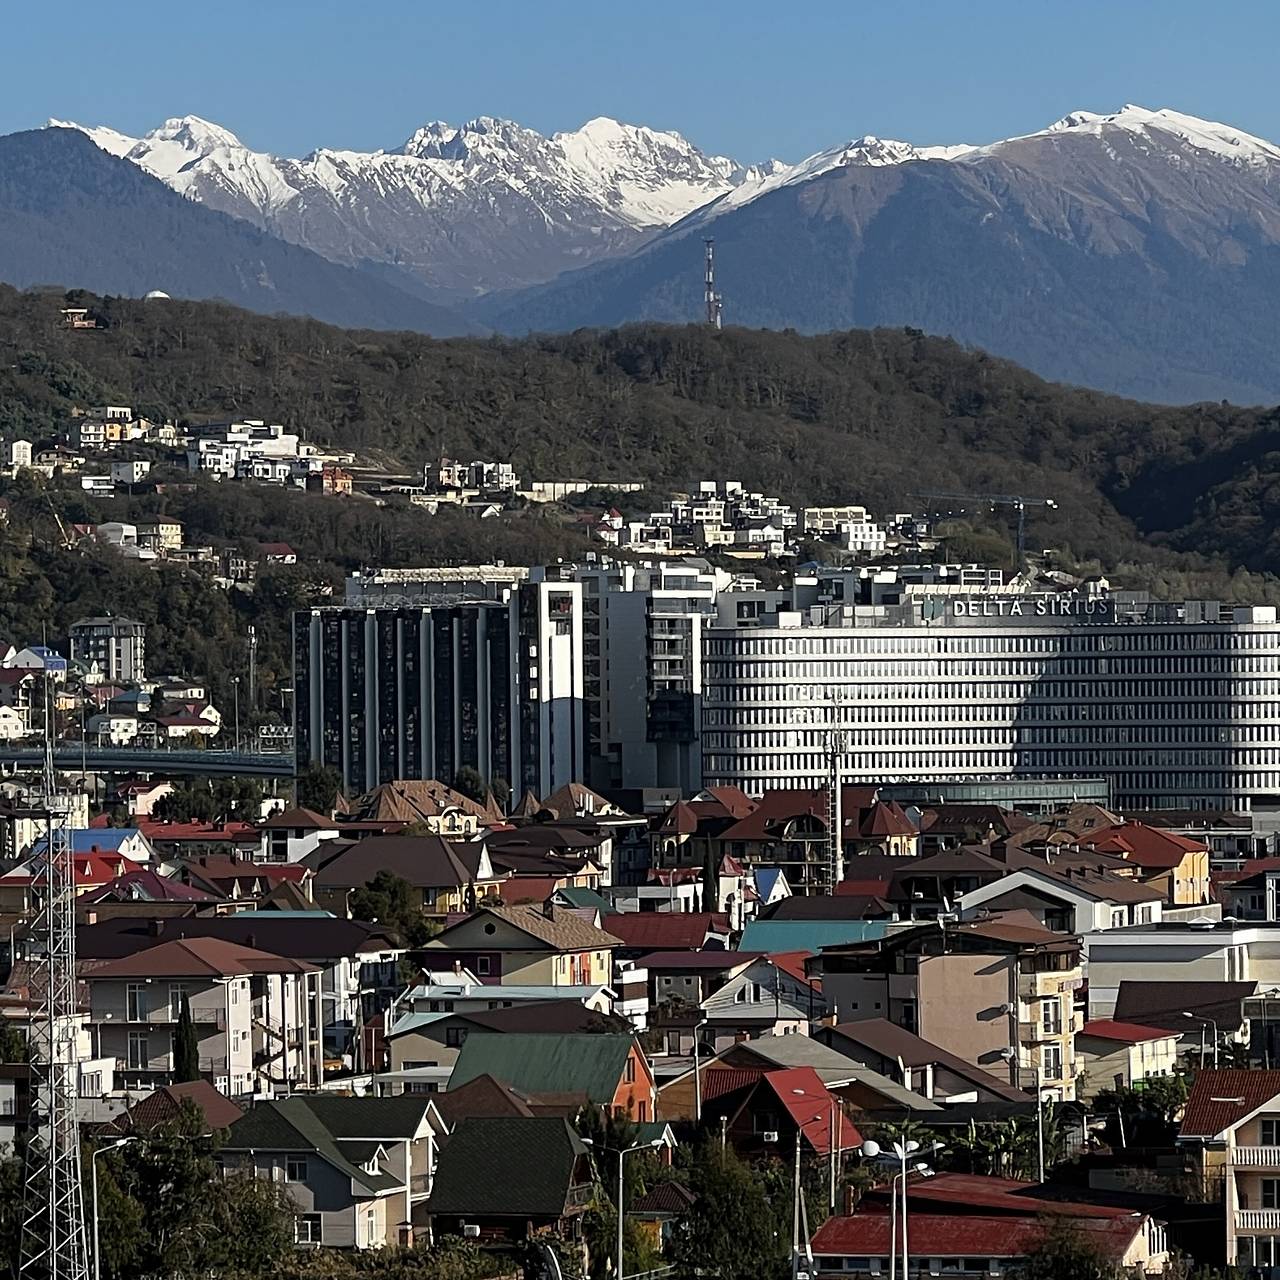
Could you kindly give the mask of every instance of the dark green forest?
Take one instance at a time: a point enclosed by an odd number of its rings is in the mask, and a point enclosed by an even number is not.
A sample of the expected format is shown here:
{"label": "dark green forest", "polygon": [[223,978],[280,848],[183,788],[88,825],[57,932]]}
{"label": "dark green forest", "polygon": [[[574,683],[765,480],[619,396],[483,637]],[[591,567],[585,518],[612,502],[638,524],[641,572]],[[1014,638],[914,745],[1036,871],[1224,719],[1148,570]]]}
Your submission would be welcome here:
{"label": "dark green forest", "polygon": [[[318,442],[355,449],[363,461],[416,469],[441,454],[512,459],[522,477],[645,481],[660,492],[705,476],[736,478],[793,502],[860,501],[882,514],[928,506],[917,494],[936,489],[1052,496],[1057,510],[1028,512],[1029,546],[1055,548],[1057,564],[1106,572],[1115,583],[1169,594],[1245,600],[1280,599],[1280,412],[1207,403],[1183,407],[1149,405],[1044,381],[1005,361],[911,330],[852,331],[807,338],[794,333],[645,325],[544,337],[434,340],[415,334],[345,331],[308,320],[259,316],[216,303],[143,302],[0,287],[0,433],[52,439],[77,407],[129,403],[150,417],[202,421],[241,416],[280,421]],[[340,585],[342,573],[362,565],[544,560],[583,554],[587,543],[551,513],[529,510],[482,522],[461,515],[236,484],[94,502],[71,488],[49,493],[23,479],[9,486],[10,523],[3,542],[0,633],[17,639],[60,634],[72,618],[102,607],[134,613],[148,623],[151,663],[207,675],[217,688],[241,669],[244,628],[258,626],[265,698],[286,674],[288,609]],[[63,552],[53,534],[52,509],[72,520],[134,519],[163,512],[184,521],[188,541],[225,545],[287,540],[300,552],[301,568],[265,570],[251,590],[225,593],[188,570],[131,566],[104,552]],[[104,327],[79,333],[61,327],[58,309],[69,301],[92,307]],[[1007,542],[1011,516],[999,510],[976,515]]]}

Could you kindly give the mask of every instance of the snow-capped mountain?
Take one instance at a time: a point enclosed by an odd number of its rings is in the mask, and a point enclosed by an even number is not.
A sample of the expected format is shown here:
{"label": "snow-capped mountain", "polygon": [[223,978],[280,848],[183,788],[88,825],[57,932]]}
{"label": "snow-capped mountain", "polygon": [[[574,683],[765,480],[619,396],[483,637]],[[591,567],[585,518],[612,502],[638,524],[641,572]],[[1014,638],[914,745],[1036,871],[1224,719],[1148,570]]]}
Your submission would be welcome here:
{"label": "snow-capped mountain", "polygon": [[1151,399],[1228,398],[1256,402],[1280,399],[1280,147],[1231,126],[1178,113],[1130,105],[1110,114],[1076,111],[1042,130],[992,143],[938,148],[865,137],[764,177],[750,178],[619,259],[512,296],[479,301],[473,313],[496,328],[516,332],[696,318],[701,311],[700,235],[713,233],[725,323],[806,331],[900,325],[943,334],[1009,357],[1046,376]]}
{"label": "snow-capped mountain", "polygon": [[679,135],[597,118],[575,131],[547,136],[509,121],[484,116],[459,127],[437,122],[420,127],[398,148],[368,153],[322,149],[298,160],[253,151],[228,130],[194,116],[185,115],[135,139],[105,127],[82,129],[102,149],[130,160],[182,194],[344,263],[385,263],[410,272],[429,289],[462,296],[546,280],[565,269],[625,250],[745,181],[758,181],[772,169],[749,169],[728,158],[704,154]]}

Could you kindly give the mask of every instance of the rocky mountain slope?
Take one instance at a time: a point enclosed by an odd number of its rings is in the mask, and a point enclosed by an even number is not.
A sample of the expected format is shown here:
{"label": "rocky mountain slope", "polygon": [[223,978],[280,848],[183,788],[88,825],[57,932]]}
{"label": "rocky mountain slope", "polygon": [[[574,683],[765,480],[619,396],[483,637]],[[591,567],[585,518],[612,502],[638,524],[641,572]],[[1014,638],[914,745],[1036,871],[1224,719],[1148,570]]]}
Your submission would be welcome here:
{"label": "rocky mountain slope", "polygon": [[473,325],[369,272],[335,264],[309,250],[286,243],[241,221],[184,199],[138,168],[95,147],[80,133],[69,129],[46,129],[0,137],[0,279],[19,286],[59,284],[136,297],[155,289],[176,297],[220,298],[256,311],[305,315],[355,327],[412,329],[444,336],[473,331]]}

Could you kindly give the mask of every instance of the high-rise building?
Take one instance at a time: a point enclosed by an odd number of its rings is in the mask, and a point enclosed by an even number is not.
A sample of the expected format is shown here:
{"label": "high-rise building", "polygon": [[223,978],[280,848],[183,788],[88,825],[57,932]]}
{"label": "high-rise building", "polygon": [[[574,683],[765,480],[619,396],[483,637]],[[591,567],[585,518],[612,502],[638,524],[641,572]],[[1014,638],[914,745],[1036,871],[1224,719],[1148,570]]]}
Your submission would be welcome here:
{"label": "high-rise building", "polygon": [[1274,607],[1221,610],[1215,603],[1162,604],[1136,598],[1011,595],[914,597],[896,606],[821,605],[762,616],[751,626],[717,626],[706,630],[702,706],[704,783],[736,785],[754,795],[773,788],[822,786],[828,774],[830,731],[838,727],[848,747],[841,764],[846,782],[884,783],[999,778],[1105,778],[1121,808],[1280,809],[1280,628]]}
{"label": "high-rise building", "polygon": [[105,616],[83,619],[69,626],[70,653],[71,661],[96,666],[103,677],[110,681],[125,684],[136,684],[145,680],[145,624],[127,618]]}
{"label": "high-rise building", "polygon": [[574,583],[525,583],[505,593],[506,599],[471,600],[441,593],[416,605],[319,607],[294,614],[295,747],[298,764],[322,763],[336,767],[352,796],[394,779],[436,778],[449,784],[463,767],[476,770],[489,785],[505,781],[518,796],[526,787],[541,796],[583,775],[581,589]]}

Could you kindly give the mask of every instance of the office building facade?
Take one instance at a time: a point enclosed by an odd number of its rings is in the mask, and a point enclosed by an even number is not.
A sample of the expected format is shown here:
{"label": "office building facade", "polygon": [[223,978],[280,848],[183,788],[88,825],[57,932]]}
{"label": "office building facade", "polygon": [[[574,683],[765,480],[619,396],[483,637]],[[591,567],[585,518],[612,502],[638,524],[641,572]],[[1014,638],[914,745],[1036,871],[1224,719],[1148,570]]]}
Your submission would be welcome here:
{"label": "office building facade", "polygon": [[439,595],[430,603],[372,607],[319,607],[294,614],[295,751],[299,768],[318,762],[337,768],[350,796],[395,779],[435,778],[450,784],[462,768],[475,769],[489,785],[506,783],[517,796],[527,787],[540,796],[583,775],[581,590],[573,583],[526,583],[497,600],[470,600]]}
{"label": "office building facade", "polygon": [[1115,805],[1128,808],[1269,809],[1280,806],[1280,630],[1274,609],[1235,609],[1225,621],[1217,607],[1177,606],[1078,596],[986,596],[915,599],[893,607],[826,606],[762,616],[754,626],[717,626],[706,630],[702,703],[704,783],[737,785],[753,795],[772,788],[820,786],[826,781],[831,729],[844,732],[843,776],[851,783],[900,783],[991,778],[1099,778],[1108,780]]}

